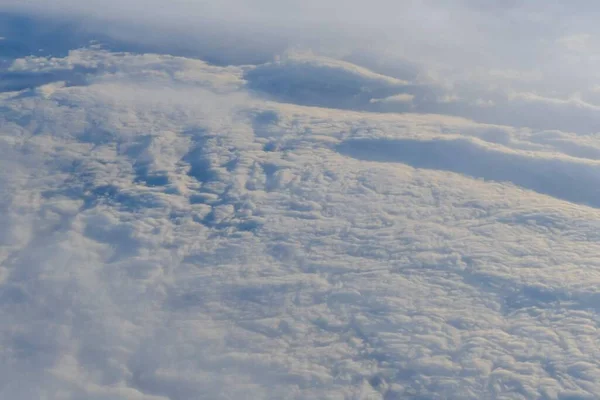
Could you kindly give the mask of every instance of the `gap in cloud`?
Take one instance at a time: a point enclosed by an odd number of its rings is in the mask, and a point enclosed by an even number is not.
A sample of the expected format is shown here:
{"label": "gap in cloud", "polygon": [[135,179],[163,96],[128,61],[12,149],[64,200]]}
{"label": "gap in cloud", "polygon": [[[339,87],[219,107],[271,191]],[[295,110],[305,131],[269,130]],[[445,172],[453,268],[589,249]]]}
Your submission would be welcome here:
{"label": "gap in cloud", "polygon": [[37,72],[35,71],[14,71],[0,72],[0,93],[5,92],[12,92],[35,88],[52,83],[59,82],[64,82],[66,86],[80,86],[86,84],[88,74],[98,73],[98,68],[90,68],[79,66],[75,66],[71,69],[67,69]]}
{"label": "gap in cloud", "polygon": [[76,26],[72,23],[40,18],[4,12],[0,12],[0,36],[4,38],[0,43],[0,61],[5,65],[15,59],[32,55],[62,57],[66,56],[71,49],[80,47],[88,44],[92,37],[87,37],[77,30]]}

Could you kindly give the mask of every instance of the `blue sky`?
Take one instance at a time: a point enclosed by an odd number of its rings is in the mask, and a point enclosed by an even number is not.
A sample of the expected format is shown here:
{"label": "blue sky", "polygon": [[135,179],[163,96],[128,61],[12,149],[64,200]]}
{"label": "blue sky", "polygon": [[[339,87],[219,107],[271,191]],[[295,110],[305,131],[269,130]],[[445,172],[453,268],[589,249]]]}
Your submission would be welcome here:
{"label": "blue sky", "polygon": [[596,21],[600,6],[586,1],[559,3],[510,1],[501,5],[472,1],[353,2],[327,1],[140,1],[4,0],[0,8],[0,300],[0,397],[15,399],[443,399],[594,399],[600,392],[598,343],[600,263],[600,173],[598,45]]}

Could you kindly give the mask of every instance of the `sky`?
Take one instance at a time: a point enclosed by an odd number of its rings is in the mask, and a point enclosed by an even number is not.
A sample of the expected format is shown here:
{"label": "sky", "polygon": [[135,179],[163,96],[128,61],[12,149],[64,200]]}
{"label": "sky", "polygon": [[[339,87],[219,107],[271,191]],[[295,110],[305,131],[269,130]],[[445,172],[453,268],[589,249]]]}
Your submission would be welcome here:
{"label": "sky", "polygon": [[75,1],[1,0],[0,5],[0,377],[0,399],[178,400],[199,399],[595,399],[600,394],[600,291],[600,87],[597,18],[600,6],[591,1],[551,2],[516,0],[498,3],[469,0],[374,1],[106,0]]}

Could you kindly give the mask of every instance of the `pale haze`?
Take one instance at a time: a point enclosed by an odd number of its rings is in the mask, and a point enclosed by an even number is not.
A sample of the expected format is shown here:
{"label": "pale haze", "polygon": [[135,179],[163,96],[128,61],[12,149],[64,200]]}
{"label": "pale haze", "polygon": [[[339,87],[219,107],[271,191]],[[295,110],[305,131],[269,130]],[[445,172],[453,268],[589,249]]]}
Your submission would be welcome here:
{"label": "pale haze", "polygon": [[599,4],[589,1],[462,1],[132,0],[0,0],[0,399],[128,400],[349,399],[515,399],[578,400],[600,398],[600,51]]}

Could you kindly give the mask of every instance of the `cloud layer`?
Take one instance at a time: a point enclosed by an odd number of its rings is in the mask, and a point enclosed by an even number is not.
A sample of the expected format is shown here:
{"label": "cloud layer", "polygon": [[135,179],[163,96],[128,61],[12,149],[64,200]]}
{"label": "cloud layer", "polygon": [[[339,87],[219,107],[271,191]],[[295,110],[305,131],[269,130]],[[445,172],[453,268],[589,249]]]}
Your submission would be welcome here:
{"label": "cloud layer", "polygon": [[[237,0],[216,2],[177,0],[164,7],[161,0],[87,1],[60,0],[51,3],[35,0],[4,1],[0,6],[5,22],[0,34],[9,40],[4,44],[13,54],[25,49],[37,52],[38,43],[51,54],[60,55],[60,43],[67,46],[67,50],[84,45],[91,39],[96,39],[113,49],[195,57],[219,65],[265,64],[293,49],[311,50],[315,53],[348,61],[411,83],[393,95],[413,95],[413,101],[381,101],[385,97],[377,98],[359,109],[393,112],[439,113],[466,117],[480,122],[525,127],[542,130],[555,129],[583,134],[598,133],[600,98],[595,87],[600,85],[597,30],[595,19],[600,11],[594,2],[583,1],[549,5],[540,1],[525,2],[515,1],[500,5],[484,5],[471,1],[422,0],[409,2],[382,0],[367,3],[332,0],[314,2],[260,0],[251,4]],[[288,74],[303,68],[303,76],[287,77],[268,66],[261,67],[250,76],[257,77],[260,71],[270,75],[266,79],[301,79],[295,84],[322,85],[310,81],[312,74],[306,65],[293,68],[287,63]],[[339,101],[337,107],[357,109],[357,103]],[[329,97],[315,94],[314,100]],[[361,85],[360,77],[356,77],[355,85]],[[53,35],[58,40],[46,40]],[[326,77],[321,73],[313,76]]]}
{"label": "cloud layer", "polygon": [[598,5],[587,0],[554,5],[536,1],[484,5],[474,1],[354,2],[328,1],[238,1],[142,0],[76,1],[4,0],[0,6],[0,339],[0,398],[189,400],[193,399],[593,399],[600,391],[598,340],[600,266],[598,193],[600,164],[597,29]]}
{"label": "cloud layer", "polygon": [[[65,58],[32,57],[13,62],[11,72],[55,77],[26,88],[1,93],[2,208],[0,290],[2,397],[13,398],[174,399],[205,398],[337,398],[558,399],[595,397],[600,370],[597,354],[598,229],[600,218],[593,193],[600,146],[592,139],[558,131],[540,132],[439,115],[377,113],[304,106],[306,96],[293,97],[293,89],[283,103],[256,97],[251,73],[271,79],[296,76],[299,68],[291,61],[254,67],[214,67],[197,60],[160,55],[130,55],[92,49],[75,51]],[[402,87],[405,82],[333,60],[304,56],[312,75],[335,76],[344,90],[354,90],[345,77],[354,76],[365,87]]]}

